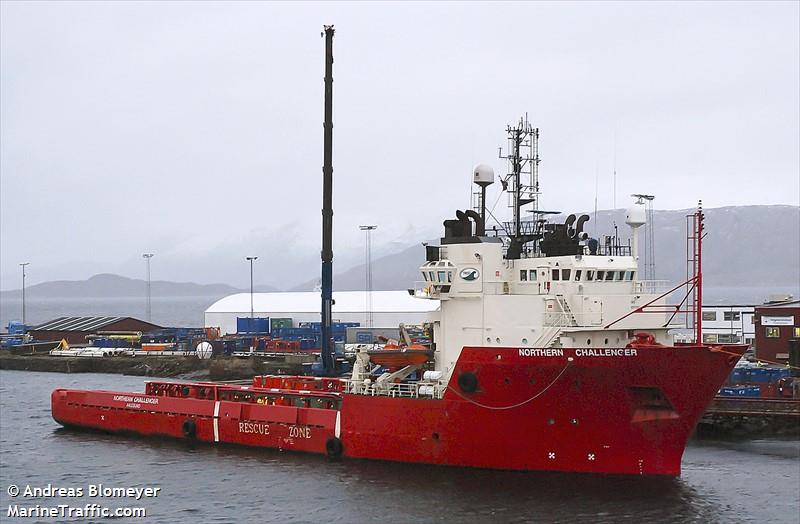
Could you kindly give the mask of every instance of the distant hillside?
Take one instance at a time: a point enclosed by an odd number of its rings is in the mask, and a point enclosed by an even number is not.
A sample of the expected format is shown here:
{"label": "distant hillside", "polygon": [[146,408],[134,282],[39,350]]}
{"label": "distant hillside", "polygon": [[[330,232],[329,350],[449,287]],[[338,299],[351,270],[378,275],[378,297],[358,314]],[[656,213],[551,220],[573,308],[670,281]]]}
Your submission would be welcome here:
{"label": "distant hillside", "polygon": [[[773,206],[738,206],[707,209],[704,269],[707,303],[729,302],[759,303],[772,293],[790,293],[800,297],[800,207],[777,205]],[[678,283],[685,279],[685,217],[691,210],[654,211],[655,279]],[[143,297],[146,289],[146,281],[109,274],[100,274],[83,281],[53,281],[27,287],[29,297]],[[420,243],[398,248],[396,253],[373,259],[373,290],[405,289],[412,287],[419,278],[418,268],[424,262],[425,250]],[[153,281],[152,296],[222,296],[247,290],[223,284],[202,284]],[[611,234],[616,223],[622,241],[627,241],[629,229],[624,222],[624,209],[599,211],[587,224],[586,229],[593,237]],[[335,290],[363,290],[365,286],[364,264],[348,268],[334,262],[334,267],[343,270],[334,276]],[[289,291],[313,290],[319,279],[317,271],[311,274],[297,269],[310,277],[304,284],[293,287]],[[2,292],[0,296],[5,299],[20,298],[20,290]],[[255,291],[277,291],[269,286],[257,286]],[[641,235],[642,254],[646,241]]]}
{"label": "distant hillside", "polygon": [[[65,280],[46,282],[26,287],[26,296],[32,298],[70,298],[123,297],[142,297],[146,292],[146,281],[141,279],[134,279],[112,274],[98,274],[86,280]],[[151,281],[151,296],[175,297],[184,296],[220,296],[245,291],[225,284],[201,284],[182,282]],[[3,291],[2,298],[21,298],[21,290]],[[258,287],[257,291],[274,291],[274,288]]]}
{"label": "distant hillside", "polygon": [[[421,243],[406,248],[396,253],[372,260],[373,290],[398,290],[412,288],[416,280],[420,280],[419,267],[425,260],[425,250]],[[365,289],[365,265],[361,264],[334,275],[334,288],[339,291],[353,291]],[[290,291],[311,291],[319,283],[319,278],[315,278],[295,287]]]}
{"label": "distant hillside", "polygon": [[[800,291],[800,207],[777,205],[773,206],[732,206],[705,210],[707,235],[704,245],[704,275],[709,303],[730,301],[758,303],[765,299],[767,294],[786,292],[797,295]],[[655,279],[668,280],[676,284],[685,279],[686,271],[686,216],[694,210],[656,210],[654,214]],[[424,261],[424,249],[421,244],[416,244],[394,254],[373,260],[373,288],[377,290],[410,288],[419,279],[418,268]],[[625,209],[599,211],[586,226],[591,236],[611,234],[615,223],[624,242],[629,236],[629,229],[625,224]],[[338,290],[359,290],[365,287],[365,269],[363,264],[334,275],[334,287]],[[318,280],[314,278],[295,290],[311,290]],[[643,251],[645,243],[642,233],[639,241]]]}

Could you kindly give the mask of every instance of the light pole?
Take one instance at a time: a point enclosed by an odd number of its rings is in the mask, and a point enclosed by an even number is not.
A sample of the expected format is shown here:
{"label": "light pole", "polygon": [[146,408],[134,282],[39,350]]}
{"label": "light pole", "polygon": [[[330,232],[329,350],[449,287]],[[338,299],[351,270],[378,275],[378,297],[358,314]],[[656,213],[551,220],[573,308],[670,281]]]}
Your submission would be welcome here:
{"label": "light pole", "polygon": [[366,319],[367,327],[373,327],[372,300],[372,280],[371,257],[371,232],[378,227],[375,225],[362,225],[358,228],[365,232],[366,241],[365,246],[365,256],[366,260],[365,264],[366,290]]}
{"label": "light pole", "polygon": [[150,263],[150,259],[155,255],[152,253],[146,253],[142,255],[146,262],[147,284],[146,316],[147,322],[151,321],[151,280]]}
{"label": "light pole", "polygon": [[26,285],[25,281],[26,277],[25,267],[31,263],[28,262],[18,264],[22,267],[22,319],[23,329],[25,329],[26,323]]}
{"label": "light pole", "polygon": [[253,262],[259,258],[256,256],[250,256],[245,258],[250,262],[250,314],[249,331],[252,332],[253,330],[254,306],[253,303],[253,292],[254,294],[253,285]]}

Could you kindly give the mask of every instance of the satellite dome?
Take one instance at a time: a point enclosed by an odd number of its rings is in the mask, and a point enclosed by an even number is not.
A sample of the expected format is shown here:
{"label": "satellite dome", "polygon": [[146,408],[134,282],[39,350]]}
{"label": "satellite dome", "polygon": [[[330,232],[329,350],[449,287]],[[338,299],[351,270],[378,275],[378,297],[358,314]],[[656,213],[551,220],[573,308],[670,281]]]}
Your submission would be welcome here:
{"label": "satellite dome", "polygon": [[480,185],[491,185],[494,181],[494,171],[492,167],[486,164],[478,164],[473,170],[473,183]]}
{"label": "satellite dome", "polygon": [[631,227],[636,228],[646,224],[646,211],[645,207],[643,203],[636,203],[627,209],[626,216],[626,223]]}

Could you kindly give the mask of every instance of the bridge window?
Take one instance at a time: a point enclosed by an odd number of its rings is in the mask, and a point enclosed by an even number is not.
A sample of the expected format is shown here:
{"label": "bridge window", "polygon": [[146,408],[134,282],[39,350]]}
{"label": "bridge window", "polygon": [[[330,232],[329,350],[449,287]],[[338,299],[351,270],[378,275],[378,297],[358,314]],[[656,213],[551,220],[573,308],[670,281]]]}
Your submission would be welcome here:
{"label": "bridge window", "polygon": [[530,270],[530,280],[532,281],[536,281],[537,279],[537,274],[536,270]]}
{"label": "bridge window", "polygon": [[575,281],[581,281],[582,274],[582,270],[576,270],[575,275]]}
{"label": "bridge window", "polygon": [[598,270],[596,274],[597,277],[596,280],[600,281],[604,280],[605,271],[599,270]]}
{"label": "bridge window", "polygon": [[453,273],[452,271],[448,271],[447,274],[447,282],[450,283],[452,282],[452,277]]}
{"label": "bridge window", "polygon": [[612,281],[614,277],[614,271],[607,271],[605,276],[605,280],[608,281]]}
{"label": "bridge window", "polygon": [[563,269],[562,272],[562,280],[566,281],[570,280],[571,273],[571,269]]}
{"label": "bridge window", "polygon": [[593,281],[595,272],[594,270],[587,270],[586,273],[586,280],[589,281]]}
{"label": "bridge window", "polygon": [[557,281],[561,279],[559,277],[560,275],[560,270],[558,269],[553,269],[552,272],[552,279],[553,281]]}
{"label": "bridge window", "polygon": [[422,272],[422,277],[423,275],[424,281],[426,281],[427,283],[428,279],[427,272]]}
{"label": "bridge window", "polygon": [[618,271],[616,277],[615,281],[622,281],[624,278],[624,271]]}
{"label": "bridge window", "polygon": [[445,282],[447,277],[446,276],[446,272],[444,271],[438,271],[437,274],[439,283],[440,282]]}
{"label": "bridge window", "polygon": [[627,271],[626,273],[626,277],[625,277],[627,281],[632,281],[634,278],[634,271]]}
{"label": "bridge window", "polygon": [[520,270],[520,281],[527,281],[528,270],[522,269],[524,270]]}

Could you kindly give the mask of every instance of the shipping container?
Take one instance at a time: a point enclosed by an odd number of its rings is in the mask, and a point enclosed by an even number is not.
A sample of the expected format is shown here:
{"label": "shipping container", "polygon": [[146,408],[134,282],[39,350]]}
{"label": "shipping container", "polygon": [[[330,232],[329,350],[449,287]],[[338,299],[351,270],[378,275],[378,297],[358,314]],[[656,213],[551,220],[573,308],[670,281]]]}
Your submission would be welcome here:
{"label": "shipping container", "polygon": [[252,318],[248,317],[237,317],[237,334],[262,334],[266,335],[270,334],[270,317],[256,317]]}
{"label": "shipping container", "polygon": [[758,386],[726,386],[719,390],[719,396],[738,397],[761,397],[761,388]]}
{"label": "shipping container", "polygon": [[346,342],[349,344],[355,344],[359,343],[364,344],[368,344],[375,343],[380,336],[388,339],[400,340],[400,333],[399,328],[384,328],[352,327],[348,327],[346,330]]}
{"label": "shipping container", "polygon": [[7,326],[7,331],[9,335],[23,335],[25,332],[25,327],[23,323],[19,321],[10,321]]}
{"label": "shipping container", "polygon": [[271,318],[271,330],[281,329],[288,328],[293,328],[293,318]]}

